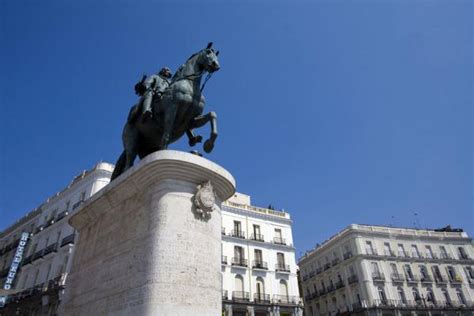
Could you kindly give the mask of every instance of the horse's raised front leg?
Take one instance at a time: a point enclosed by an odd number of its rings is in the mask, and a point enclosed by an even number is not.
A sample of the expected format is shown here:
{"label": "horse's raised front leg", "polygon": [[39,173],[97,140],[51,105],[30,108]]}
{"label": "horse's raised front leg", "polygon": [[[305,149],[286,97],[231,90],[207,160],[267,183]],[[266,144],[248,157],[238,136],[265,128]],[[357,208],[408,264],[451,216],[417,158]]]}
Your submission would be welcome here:
{"label": "horse's raised front leg", "polygon": [[216,140],[218,135],[217,130],[217,116],[215,112],[209,112],[209,113],[194,118],[192,126],[192,128],[202,127],[204,125],[208,122],[212,123],[211,124],[211,134],[209,139],[205,141],[204,146],[203,145],[205,153],[210,153],[213,149],[215,140]]}
{"label": "horse's raised front leg", "polygon": [[192,147],[196,145],[196,144],[201,142],[202,140],[202,136],[198,135],[195,135],[192,129],[191,128],[187,130],[186,129],[186,134],[189,140],[189,145]]}

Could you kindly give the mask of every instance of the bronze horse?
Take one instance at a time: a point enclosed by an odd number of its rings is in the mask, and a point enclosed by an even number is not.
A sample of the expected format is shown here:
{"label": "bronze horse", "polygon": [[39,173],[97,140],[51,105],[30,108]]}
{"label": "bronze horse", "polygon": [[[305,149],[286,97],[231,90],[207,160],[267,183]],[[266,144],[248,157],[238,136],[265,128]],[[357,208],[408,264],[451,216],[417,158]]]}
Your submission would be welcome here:
{"label": "bronze horse", "polygon": [[217,135],[217,117],[215,112],[210,112],[204,115],[205,98],[202,94],[201,81],[205,73],[211,74],[220,68],[218,57],[219,52],[214,51],[210,42],[206,48],[194,54],[181,66],[173,77],[169,86],[164,92],[161,98],[152,98],[152,118],[148,120],[141,118],[141,110],[136,119],[125,124],[122,135],[124,150],[118,160],[111,178],[113,180],[132,166],[137,155],[142,158],[155,151],[167,149],[168,145],[176,141],[186,133],[189,139],[189,145],[193,146],[202,140],[202,136],[195,136],[192,130],[211,122],[211,133],[210,138],[204,142],[204,150],[208,153],[212,151]]}

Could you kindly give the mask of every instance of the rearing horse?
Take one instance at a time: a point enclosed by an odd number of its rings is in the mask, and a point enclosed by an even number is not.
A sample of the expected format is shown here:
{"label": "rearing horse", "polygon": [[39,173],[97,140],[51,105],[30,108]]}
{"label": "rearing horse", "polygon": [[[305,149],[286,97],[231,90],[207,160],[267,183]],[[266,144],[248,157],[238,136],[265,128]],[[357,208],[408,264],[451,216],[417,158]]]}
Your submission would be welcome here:
{"label": "rearing horse", "polygon": [[201,84],[202,76],[206,73],[212,74],[220,68],[217,56],[219,52],[212,49],[212,42],[206,48],[193,55],[181,66],[172,79],[170,86],[165,90],[161,98],[153,98],[152,103],[153,118],[149,120],[143,120],[141,110],[138,118],[125,124],[122,135],[124,150],[118,160],[111,178],[113,180],[132,166],[137,155],[142,158],[155,151],[167,149],[168,145],[176,141],[186,133],[189,139],[189,145],[193,146],[202,140],[202,136],[195,136],[192,129],[204,126],[207,122],[211,122],[211,133],[210,138],[204,142],[204,150],[208,153],[212,151],[217,135],[217,117],[215,111],[202,115],[206,103],[201,91]]}

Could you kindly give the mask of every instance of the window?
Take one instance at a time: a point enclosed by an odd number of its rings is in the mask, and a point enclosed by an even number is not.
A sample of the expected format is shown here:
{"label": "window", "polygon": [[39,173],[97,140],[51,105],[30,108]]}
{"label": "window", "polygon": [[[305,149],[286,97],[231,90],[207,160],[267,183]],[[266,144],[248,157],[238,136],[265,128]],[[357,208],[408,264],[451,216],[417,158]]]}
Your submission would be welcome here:
{"label": "window", "polygon": [[451,282],[452,281],[459,281],[460,277],[458,276],[454,267],[453,266],[449,266],[445,269],[447,269],[448,276]]}
{"label": "window", "polygon": [[241,222],[239,221],[234,221],[234,234],[237,236],[239,236],[241,232]]}
{"label": "window", "polygon": [[234,256],[237,263],[241,263],[244,259],[244,249],[242,247],[238,246],[234,246]]}
{"label": "window", "polygon": [[465,269],[465,273],[468,280],[474,280],[474,272],[471,266],[466,266]]}
{"label": "window", "polygon": [[390,265],[391,269],[393,275],[397,277],[399,276],[397,266],[395,263],[391,263]]}
{"label": "window", "polygon": [[435,304],[436,301],[435,300],[434,294],[431,288],[428,288],[427,291],[426,297],[426,301],[431,303],[434,304]]}
{"label": "window", "polygon": [[403,244],[398,244],[398,255],[401,257],[405,257],[405,255],[406,257],[404,248]]}
{"label": "window", "polygon": [[400,301],[404,304],[408,303],[407,302],[406,297],[404,291],[402,287],[398,287],[397,290],[399,298]]}
{"label": "window", "polygon": [[287,284],[285,280],[280,280],[280,295],[287,297],[288,295],[288,288]]}
{"label": "window", "polygon": [[277,253],[277,263],[279,267],[284,267],[285,265],[285,261],[284,254],[282,253]]}
{"label": "window", "polygon": [[384,243],[384,251],[386,256],[391,256],[392,254],[391,247],[390,249],[390,244],[388,243]]}
{"label": "window", "polygon": [[70,207],[70,201],[67,201],[65,205],[65,211],[68,211]]}
{"label": "window", "polygon": [[441,291],[444,297],[447,304],[450,304],[451,302],[451,300],[448,292],[447,289],[443,288],[442,287]]}
{"label": "window", "polygon": [[431,247],[432,246],[427,245],[429,246],[425,246],[426,250],[426,256],[428,259],[432,259],[434,257],[433,254]]}
{"label": "window", "polygon": [[383,288],[382,287],[378,287],[378,292],[379,298],[382,303],[386,303],[387,301],[385,293]]}
{"label": "window", "polygon": [[254,224],[253,227],[253,239],[256,240],[263,240],[263,236],[261,234],[260,226]]}
{"label": "window", "polygon": [[263,261],[262,256],[262,251],[259,249],[255,249],[254,251],[254,255],[256,263],[258,263],[262,264]]}
{"label": "window", "polygon": [[374,250],[372,244],[372,242],[370,241],[366,241],[366,254],[372,255],[374,254]]}
{"label": "window", "polygon": [[405,272],[406,276],[409,280],[414,280],[414,276],[412,272],[411,268],[409,264],[406,264],[404,267]]}
{"label": "window", "polygon": [[444,246],[440,246],[440,252],[441,258],[445,259],[448,258],[448,255],[446,250]]}
{"label": "window", "polygon": [[411,247],[412,251],[412,257],[417,258],[419,258],[420,257],[417,246],[416,245],[412,245]]}
{"label": "window", "polygon": [[459,258],[462,259],[469,259],[469,257],[466,252],[464,248],[462,247],[458,247]]}
{"label": "window", "polygon": [[279,244],[286,244],[284,239],[282,237],[282,230],[276,228],[274,231],[274,243]]}
{"label": "window", "polygon": [[236,275],[235,278],[235,283],[234,287],[235,291],[240,292],[239,295],[240,293],[243,297],[244,288],[244,286],[243,277],[241,275]]}
{"label": "window", "polygon": [[413,287],[412,289],[413,299],[416,301],[421,301],[421,297],[417,288]]}
{"label": "window", "polygon": [[466,300],[464,294],[463,294],[461,289],[456,289],[456,293],[459,301],[461,304],[466,305]]}
{"label": "window", "polygon": [[421,277],[421,281],[429,281],[429,277],[426,266],[422,265],[419,266]]}
{"label": "window", "polygon": [[264,286],[264,281],[261,277],[257,277],[256,282],[256,294],[258,298],[258,300],[262,301],[265,299],[264,294],[265,293]]}

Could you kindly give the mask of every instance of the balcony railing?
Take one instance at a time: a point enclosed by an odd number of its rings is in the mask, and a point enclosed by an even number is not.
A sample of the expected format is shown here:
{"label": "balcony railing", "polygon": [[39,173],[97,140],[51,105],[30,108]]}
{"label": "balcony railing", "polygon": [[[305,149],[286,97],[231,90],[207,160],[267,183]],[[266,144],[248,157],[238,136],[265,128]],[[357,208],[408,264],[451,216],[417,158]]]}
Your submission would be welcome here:
{"label": "balcony railing", "polygon": [[55,244],[52,244],[48,246],[44,249],[44,253],[43,255],[45,256],[53,252],[57,252],[57,243],[53,243]]}
{"label": "balcony railing", "polygon": [[331,285],[328,285],[326,290],[327,290],[328,293],[330,293],[336,290],[335,286],[333,284],[329,284]]}
{"label": "balcony railing", "polygon": [[274,295],[273,298],[273,302],[276,304],[294,305],[298,305],[301,301],[301,298],[297,296],[278,295]]}
{"label": "balcony railing", "polygon": [[222,299],[224,300],[228,300],[228,292],[227,290],[223,290],[222,293]]}
{"label": "balcony railing", "polygon": [[265,241],[264,239],[264,235],[258,234],[251,234],[251,235],[250,239],[256,241],[264,242]]}
{"label": "balcony railing", "polygon": [[223,264],[227,264],[227,256],[221,256],[221,263]]}
{"label": "balcony railing", "polygon": [[224,227],[221,228],[221,233],[222,235],[226,235],[226,231]]}
{"label": "balcony railing", "polygon": [[334,266],[338,264],[339,264],[340,260],[339,258],[334,258],[336,259],[332,260],[332,266]]}
{"label": "balcony railing", "polygon": [[64,211],[58,214],[56,218],[56,221],[59,221],[68,215],[68,211],[66,211],[68,210]]}
{"label": "balcony railing", "polygon": [[34,261],[43,257],[43,253],[44,249],[41,250],[36,252],[35,252],[32,258],[32,261]]}
{"label": "balcony railing", "polygon": [[385,254],[386,257],[396,257],[396,255],[394,251],[390,250],[386,250],[384,254]]}
{"label": "balcony railing", "polygon": [[290,272],[290,267],[291,266],[287,265],[281,263],[277,263],[275,266],[275,270],[279,272]]}
{"label": "balcony railing", "polygon": [[373,272],[372,275],[372,279],[375,281],[385,281],[385,277],[383,273],[379,272]]}
{"label": "balcony railing", "polygon": [[338,289],[345,287],[345,285],[343,281],[342,280],[338,280],[340,281],[337,281],[335,285],[337,290]]}
{"label": "balcony railing", "polygon": [[463,281],[462,277],[458,274],[457,274],[453,277],[448,278],[450,279],[450,283],[455,284],[461,284]]}
{"label": "balcony railing", "polygon": [[60,247],[62,247],[68,244],[74,244],[74,242],[75,234],[73,234],[75,233],[71,234],[63,238],[61,242]]}
{"label": "balcony railing", "polygon": [[31,263],[32,261],[33,255],[29,255],[31,256],[25,257],[22,261],[22,265],[24,266]]}
{"label": "balcony railing", "polygon": [[392,282],[404,282],[405,280],[404,276],[398,273],[392,273],[391,276]]}
{"label": "balcony railing", "polygon": [[35,228],[37,229],[34,230],[34,234],[36,234],[40,232],[44,229],[44,225],[41,225]]}
{"label": "balcony railing", "polygon": [[372,256],[376,256],[378,255],[378,251],[375,249],[366,249],[366,255]]}
{"label": "balcony railing", "polygon": [[259,269],[268,270],[268,266],[267,262],[258,260],[254,260],[252,263],[252,268],[257,269]]}
{"label": "balcony railing", "polygon": [[440,259],[453,259],[451,255],[447,253],[441,253],[440,255]]}
{"label": "balcony railing", "polygon": [[325,271],[331,268],[331,264],[330,263],[326,263],[325,265],[324,263],[324,269]]}
{"label": "balcony railing", "polygon": [[253,298],[254,302],[261,303],[271,303],[271,299],[269,294],[258,293],[254,293],[254,297]]}
{"label": "balcony railing", "polygon": [[344,260],[346,260],[352,257],[353,255],[351,251],[347,251],[349,252],[345,252],[343,255]]}
{"label": "balcony railing", "polygon": [[426,274],[427,275],[422,275],[420,278],[421,283],[432,283],[433,281],[432,277],[431,276]]}
{"label": "balcony railing", "polygon": [[439,275],[435,275],[434,278],[436,283],[441,284],[446,284],[447,282],[447,278],[445,276]]}
{"label": "balcony railing", "polygon": [[275,244],[282,245],[286,245],[286,240],[284,238],[278,237],[274,237],[273,239],[273,243]]}
{"label": "balcony railing", "polygon": [[353,284],[358,282],[358,278],[357,275],[350,275],[348,278],[348,282],[349,284]]}
{"label": "balcony railing", "polygon": [[232,294],[232,300],[237,301],[243,301],[247,302],[250,301],[250,296],[249,292],[235,291],[233,291]]}
{"label": "balcony railing", "polygon": [[398,257],[403,258],[408,258],[410,257],[408,253],[404,251],[398,251]]}
{"label": "balcony railing", "polygon": [[74,204],[73,203],[72,210],[74,210],[80,206],[80,205],[85,201],[81,200],[79,201]]}
{"label": "balcony railing", "polygon": [[243,258],[235,257],[233,257],[231,263],[233,266],[237,266],[246,267],[248,266],[248,260]]}
{"label": "balcony railing", "polygon": [[460,253],[459,256],[459,260],[469,260],[471,259],[469,255],[465,253]]}
{"label": "balcony railing", "polygon": [[408,283],[418,283],[420,279],[418,275],[406,275],[407,284]]}
{"label": "balcony railing", "polygon": [[230,236],[234,237],[239,238],[245,239],[245,235],[243,231],[239,230],[232,230],[230,234]]}

